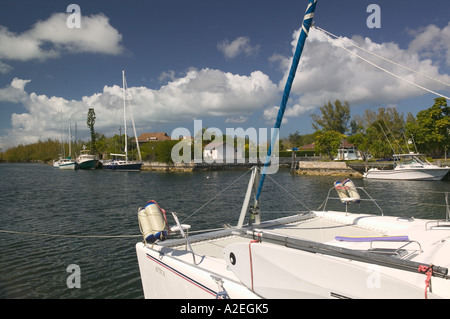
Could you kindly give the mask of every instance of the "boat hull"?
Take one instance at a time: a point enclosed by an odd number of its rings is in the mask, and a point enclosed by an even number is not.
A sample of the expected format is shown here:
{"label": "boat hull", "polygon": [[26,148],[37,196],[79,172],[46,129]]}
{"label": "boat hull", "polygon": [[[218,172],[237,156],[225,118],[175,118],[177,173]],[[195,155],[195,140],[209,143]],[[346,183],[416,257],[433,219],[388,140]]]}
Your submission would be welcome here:
{"label": "boat hull", "polygon": [[102,166],[103,169],[106,169],[118,171],[138,171],[141,169],[142,165],[142,163],[103,163]]}
{"label": "boat hull", "polygon": [[[232,272],[226,271],[223,261],[198,256],[198,264],[194,264],[191,253],[186,251],[176,251],[177,257],[171,256],[168,249],[158,246],[162,250],[152,249],[141,242],[136,244],[136,249],[145,299],[158,299],[162,298],[173,299],[219,299],[225,296],[224,291],[227,297],[241,299],[254,299],[259,297],[239,282]],[[220,278],[224,284],[218,284],[213,278]],[[223,274],[223,270],[227,272],[234,278],[230,278]],[[199,264],[206,267],[204,269]],[[211,268],[217,271],[211,271]]]}
{"label": "boat hull", "polygon": [[364,174],[364,178],[371,179],[396,180],[424,180],[435,181],[442,180],[446,174],[450,171],[450,168],[439,168],[409,169],[405,169],[401,168],[403,169],[385,170],[371,169],[366,173]]}
{"label": "boat hull", "polygon": [[[441,238],[448,238],[449,229],[435,229],[436,222],[416,219],[404,221],[395,217],[315,211],[315,217],[294,223],[287,227],[283,224],[247,237],[211,236],[203,235],[201,241],[192,238],[195,261],[191,252],[180,242],[149,245],[137,242],[136,249],[145,298],[170,298],[174,299],[215,298],[220,295],[220,289],[230,298],[338,298],[393,299],[450,298],[450,281],[444,278],[432,277],[432,288],[428,291],[426,283],[427,276],[417,268],[417,264],[449,267],[450,242]],[[381,233],[375,237],[358,236],[356,241],[343,241],[335,234],[349,234],[356,231],[364,233]],[[317,237],[327,241],[324,243],[308,241],[299,237],[288,237],[285,233],[292,233],[298,226],[300,236],[316,236],[316,232],[322,233]],[[406,234],[413,240],[389,236],[400,232]],[[220,278],[224,283],[219,288],[212,277]],[[302,247],[296,246],[297,241],[308,244]],[[216,256],[211,249],[222,250]],[[277,237],[282,238],[281,242],[275,243]],[[346,254],[349,249],[356,255]],[[256,237],[261,240],[251,240]]]}
{"label": "boat hull", "polygon": [[98,161],[99,160],[88,160],[86,161],[78,162],[78,168],[81,169],[95,169],[97,165]]}
{"label": "boat hull", "polygon": [[59,169],[64,170],[75,170],[76,168],[76,163],[72,163],[74,164],[61,164],[59,165]]}
{"label": "boat hull", "polygon": [[[260,295],[270,299],[287,299],[294,298],[298,299],[325,298],[351,299],[355,298],[372,299],[386,298],[393,299],[399,298],[412,299],[419,299],[424,297],[424,288],[411,285],[405,278],[414,281],[416,276],[420,279],[420,274],[409,275],[399,270],[392,270],[375,265],[358,262],[346,259],[331,257],[288,248],[283,246],[259,243],[255,243],[250,246],[246,243],[236,243],[225,248],[224,253],[225,257],[233,253],[235,260],[235,264],[228,263],[228,267],[235,272],[244,284]],[[437,297],[429,294],[428,298]]]}

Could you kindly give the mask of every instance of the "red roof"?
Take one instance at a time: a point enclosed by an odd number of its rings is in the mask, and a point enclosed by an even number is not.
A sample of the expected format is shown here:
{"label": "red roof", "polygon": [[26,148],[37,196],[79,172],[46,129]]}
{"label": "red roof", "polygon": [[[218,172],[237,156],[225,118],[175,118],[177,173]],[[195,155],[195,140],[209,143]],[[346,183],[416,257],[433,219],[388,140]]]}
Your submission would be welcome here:
{"label": "red roof", "polygon": [[315,149],[315,145],[313,142],[312,144],[308,144],[301,147],[302,150],[313,150]]}
{"label": "red roof", "polygon": [[171,139],[166,133],[162,132],[157,132],[159,133],[142,133],[138,138],[138,142],[143,143],[141,142],[158,141],[171,140]]}

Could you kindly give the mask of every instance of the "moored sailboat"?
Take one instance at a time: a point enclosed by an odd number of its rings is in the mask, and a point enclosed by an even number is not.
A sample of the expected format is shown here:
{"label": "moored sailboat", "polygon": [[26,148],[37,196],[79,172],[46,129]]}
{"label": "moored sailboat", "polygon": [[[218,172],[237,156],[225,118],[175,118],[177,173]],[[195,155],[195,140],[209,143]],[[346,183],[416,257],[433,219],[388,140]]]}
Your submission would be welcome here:
{"label": "moored sailboat", "polygon": [[71,149],[71,139],[72,141],[71,128],[69,124],[69,156],[65,158],[60,158],[59,162],[58,160],[58,165],[59,169],[64,170],[74,170],[78,168],[78,166],[76,160],[72,159],[71,154],[72,150]]}
{"label": "moored sailboat", "polygon": [[129,104],[129,108],[132,122],[139,160],[140,161],[132,161],[128,159],[128,152],[127,131],[126,108],[126,99],[127,87],[125,75],[125,71],[122,71],[123,85],[123,93],[124,115],[124,141],[125,139],[124,152],[126,154],[109,154],[113,157],[111,160],[103,162],[101,166],[105,169],[108,169],[122,171],[138,171],[141,169],[142,163],[140,150],[135,127],[134,121],[131,110],[131,106]]}

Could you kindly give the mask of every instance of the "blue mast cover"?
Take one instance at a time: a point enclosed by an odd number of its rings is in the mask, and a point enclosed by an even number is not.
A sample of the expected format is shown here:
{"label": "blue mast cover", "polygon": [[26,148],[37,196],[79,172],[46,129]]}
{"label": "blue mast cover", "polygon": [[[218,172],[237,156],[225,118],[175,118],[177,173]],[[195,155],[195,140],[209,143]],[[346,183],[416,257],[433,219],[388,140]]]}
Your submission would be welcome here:
{"label": "blue mast cover", "polygon": [[266,159],[257,192],[256,197],[256,201],[258,201],[266,175],[266,171],[269,164],[272,151],[272,147],[273,147],[277,138],[289,96],[293,82],[303,49],[314,16],[314,12],[316,7],[317,0],[309,0],[308,6],[306,10],[304,18],[300,35],[297,44],[288,78],[285,87],[281,103],[274,128],[275,128],[272,137],[271,143],[269,147]]}

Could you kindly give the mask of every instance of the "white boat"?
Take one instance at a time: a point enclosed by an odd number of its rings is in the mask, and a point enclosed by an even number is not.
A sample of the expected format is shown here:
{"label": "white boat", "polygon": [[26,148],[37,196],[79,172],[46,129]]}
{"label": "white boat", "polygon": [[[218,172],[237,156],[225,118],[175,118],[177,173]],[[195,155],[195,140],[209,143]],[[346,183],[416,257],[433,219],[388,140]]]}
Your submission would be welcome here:
{"label": "white boat", "polygon": [[[66,158],[60,158],[57,164],[57,167],[62,170],[74,170],[78,168],[78,166],[76,160],[72,159],[71,154],[71,143],[72,137],[71,132],[71,128],[69,125],[69,156]],[[55,162],[54,163],[54,167],[56,167]]]}
{"label": "white boat", "polygon": [[[256,217],[253,223],[244,224],[245,215],[249,212],[249,200],[253,187],[257,185],[259,169],[254,167],[245,200],[237,225],[223,230],[189,236],[187,232],[190,226],[180,224],[174,212],[175,227],[169,228],[165,212],[154,202],[149,202],[146,207],[138,209],[140,224],[145,240],[136,244],[137,255],[145,298],[182,298],[186,299],[205,298],[372,298],[450,298],[450,278],[447,271],[450,266],[450,218],[443,221],[385,216],[379,209],[373,214],[353,214],[347,211],[327,211],[325,205],[323,211],[312,211],[288,217],[262,222],[260,211],[250,210]],[[337,185],[336,189],[346,207],[353,202],[364,200],[354,186],[348,187],[348,196],[341,196],[347,188]],[[182,239],[166,239],[167,235],[183,229]]]}
{"label": "white boat", "polygon": [[442,167],[432,164],[421,154],[411,152],[408,154],[394,154],[394,168],[389,170],[385,170],[374,168],[369,169],[363,176],[364,178],[371,179],[396,180],[442,180],[446,174],[450,171],[450,167]]}
{"label": "white boat", "polygon": [[72,159],[70,157],[65,159],[60,159],[58,165],[59,169],[64,170],[74,170],[78,168],[77,165],[76,161]]}
{"label": "white boat", "polygon": [[[145,207],[138,209],[139,226],[143,235],[143,241],[136,244],[136,250],[144,294],[146,298],[165,298],[190,300],[198,298],[236,298],[241,299],[262,298],[450,298],[450,277],[447,272],[450,265],[450,219],[448,215],[445,221],[426,220],[385,216],[382,212],[359,214],[350,213],[347,208],[363,199],[350,180],[335,185],[339,198],[345,205],[345,211],[327,211],[325,201],[322,210],[313,211],[263,222],[260,206],[260,196],[268,165],[268,159],[263,168],[253,168],[237,224],[224,229],[191,236],[187,233],[191,226],[180,224],[176,213],[172,213],[174,226],[169,228],[168,215],[155,201],[149,201]],[[311,24],[317,0],[309,0],[295,54],[275,126],[280,127],[287,100],[303,46]],[[174,232],[179,232],[181,237],[171,239]],[[272,146],[266,157],[270,159]],[[273,134],[271,146],[276,142]],[[253,193],[255,199],[249,204]],[[248,214],[249,222],[244,223]]]}
{"label": "white boat", "polygon": [[124,138],[125,142],[124,153],[126,154],[110,154],[113,158],[108,161],[104,161],[102,164],[102,168],[120,171],[138,171],[141,169],[142,163],[141,155],[138,141],[135,126],[134,121],[131,110],[131,106],[129,106],[134,133],[139,159],[139,161],[132,161],[128,159],[127,132],[126,107],[126,101],[127,87],[125,75],[125,71],[122,71],[123,85],[123,93],[124,115]]}
{"label": "white boat", "polygon": [[53,167],[58,168],[59,168],[60,162],[61,164],[62,159],[61,158],[58,160],[53,160]]}
{"label": "white boat", "polygon": [[83,150],[81,150],[81,154],[76,158],[76,162],[78,166],[78,168],[83,169],[93,169],[97,168],[98,160],[95,155],[89,154],[89,150],[86,150],[85,146],[83,146]]}

